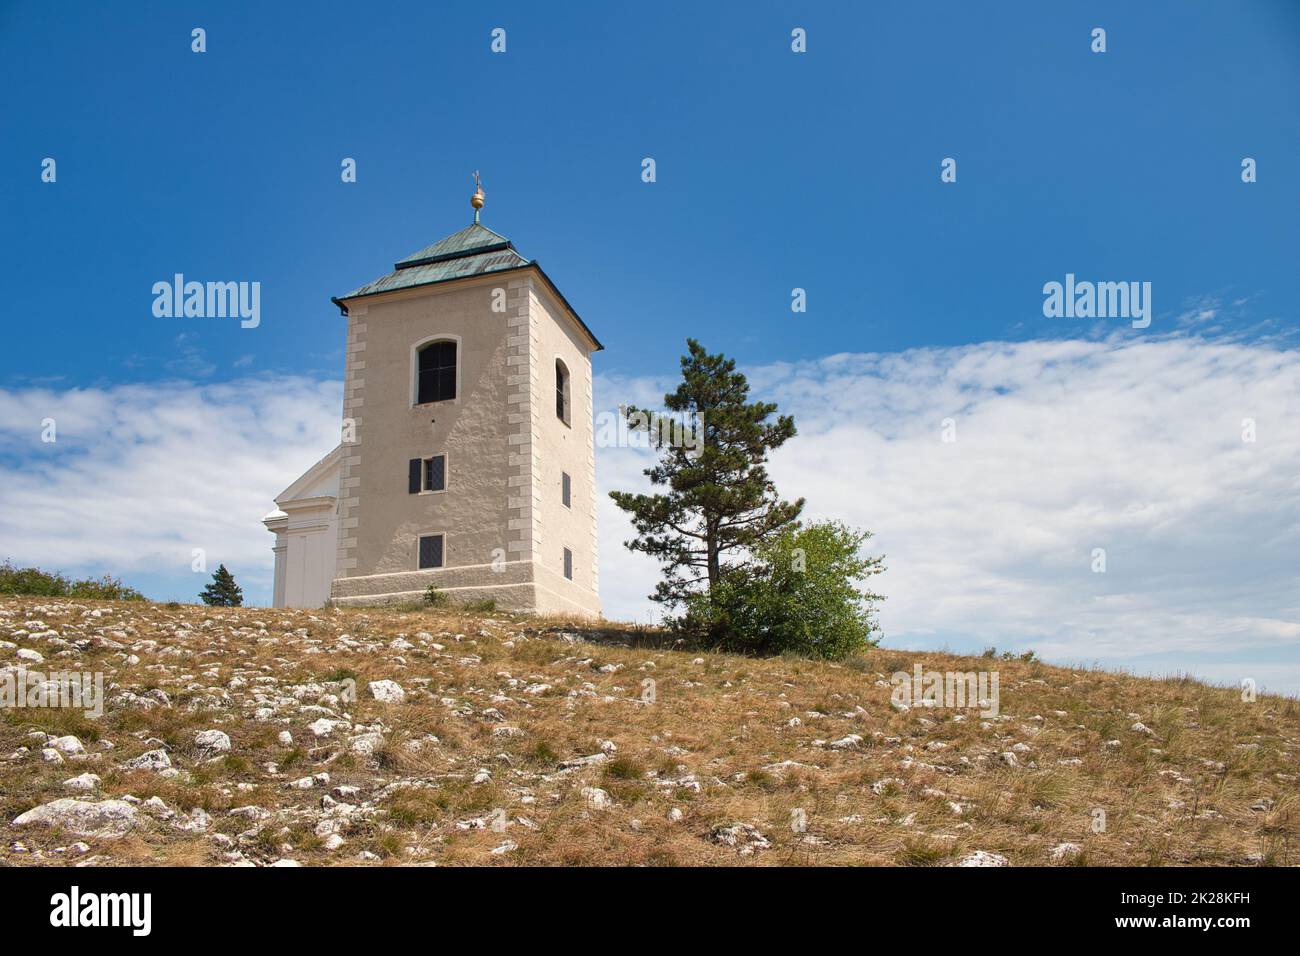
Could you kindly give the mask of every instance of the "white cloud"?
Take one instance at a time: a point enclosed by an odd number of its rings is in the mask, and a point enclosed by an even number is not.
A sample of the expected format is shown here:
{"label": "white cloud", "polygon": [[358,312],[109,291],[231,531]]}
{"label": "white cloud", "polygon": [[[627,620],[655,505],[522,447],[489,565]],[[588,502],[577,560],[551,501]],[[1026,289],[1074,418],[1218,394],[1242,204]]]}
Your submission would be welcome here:
{"label": "white cloud", "polygon": [[[272,538],[259,519],[274,507],[272,498],[337,443],[342,403],[342,384],[278,376],[202,386],[183,381],[58,391],[46,389],[0,390],[0,554],[19,562],[75,572],[109,571],[130,581],[134,572],[166,577],[189,574],[193,548],[205,548],[210,568],[223,561],[235,572],[251,598],[269,592]],[[42,443],[42,420],[54,419],[57,442]]]}
{"label": "white cloud", "polygon": [[[1297,689],[1296,669],[1268,661],[1296,660],[1300,629],[1300,351],[1184,337],[1163,339],[997,343],[874,355],[848,355],[747,369],[755,394],[794,414],[801,434],[775,456],[771,471],[785,496],[807,496],[810,517],[838,517],[873,531],[890,569],[872,584],[888,596],[880,616],[890,646],[1032,647],[1048,659],[1142,663],[1156,658],[1194,673],[1231,674],[1236,659],[1252,665],[1242,673]],[[193,547],[238,569],[251,598],[267,600],[271,567],[270,536],[259,522],[275,495],[337,442],[341,385],[291,377],[252,377],[224,384],[167,383],[58,391],[44,387],[0,391],[0,557],[69,570],[110,570],[125,577],[187,573]],[[643,487],[647,452],[598,448],[602,600],[610,616],[647,620],[657,565],[621,546],[632,531],[605,491]],[[672,380],[597,376],[597,413],[623,402],[655,406]],[[58,444],[41,444],[41,420],[57,420]],[[1107,574],[1091,572],[1092,549],[1107,551]],[[940,442],[940,422],[956,419],[957,442]],[[1257,442],[1241,442],[1244,418],[1256,420]]]}
{"label": "white cloud", "polygon": [[[1120,661],[1169,653],[1190,670],[1195,655],[1228,652],[1252,659],[1295,653],[1300,640],[1300,352],[1193,338],[997,343],[876,355],[843,355],[747,370],[755,394],[794,415],[801,434],[774,456],[771,470],[784,496],[807,496],[809,517],[839,517],[875,532],[874,549],[887,555],[888,571],[872,584],[888,596],[880,615],[888,644],[1032,647],[1045,658]],[[602,578],[626,589],[617,542],[630,532],[626,519],[608,509],[602,516]],[[644,455],[612,451],[599,458],[602,485],[634,489]],[[598,409],[623,402],[624,382],[602,379]],[[1093,548],[1106,548],[1107,573],[1091,572]],[[627,594],[605,593],[607,611],[621,613]],[[956,420],[956,443],[939,440],[944,418]],[[1257,442],[1242,442],[1242,421],[1256,420]]]}

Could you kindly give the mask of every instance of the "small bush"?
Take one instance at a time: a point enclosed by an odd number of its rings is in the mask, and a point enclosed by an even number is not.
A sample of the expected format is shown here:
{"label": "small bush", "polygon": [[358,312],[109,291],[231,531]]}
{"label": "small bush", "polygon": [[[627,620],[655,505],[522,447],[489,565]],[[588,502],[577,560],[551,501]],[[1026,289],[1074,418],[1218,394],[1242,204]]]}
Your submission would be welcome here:
{"label": "small bush", "polygon": [[433,585],[429,585],[424,592],[424,605],[431,607],[446,607],[449,603],[449,598],[445,593],[439,590]]}
{"label": "small bush", "polygon": [[136,589],[124,585],[121,581],[108,575],[95,579],[86,579],[73,583],[69,592],[69,597],[124,601],[145,601],[144,595]]}
{"label": "small bush", "polygon": [[686,616],[674,623],[678,630],[724,651],[768,655],[791,653],[814,658],[839,659],[878,643],[873,604],[881,597],[858,590],[856,582],[883,570],[881,557],[862,557],[858,551],[871,534],[834,522],[825,522],[786,530],[755,550],[755,567],[734,570],[709,591],[688,599]]}
{"label": "small bush", "polygon": [[141,592],[125,585],[118,579],[105,575],[99,578],[88,578],[74,581],[59,573],[47,572],[37,568],[16,568],[7,558],[0,566],[0,594],[28,595],[50,597],[67,597],[89,599],[142,601],[147,599]]}

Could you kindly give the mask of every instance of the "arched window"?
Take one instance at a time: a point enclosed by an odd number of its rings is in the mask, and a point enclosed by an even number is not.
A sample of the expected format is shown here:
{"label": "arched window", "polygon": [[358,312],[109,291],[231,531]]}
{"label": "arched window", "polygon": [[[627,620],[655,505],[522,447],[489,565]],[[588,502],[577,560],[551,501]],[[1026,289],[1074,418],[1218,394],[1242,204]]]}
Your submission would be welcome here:
{"label": "arched window", "polygon": [[454,341],[435,341],[421,348],[418,354],[418,367],[417,404],[422,404],[455,399],[457,386],[456,379],[457,346]]}
{"label": "arched window", "polygon": [[556,378],[556,412],[558,419],[569,425],[570,418],[569,414],[570,406],[570,375],[563,362],[557,359],[555,368]]}

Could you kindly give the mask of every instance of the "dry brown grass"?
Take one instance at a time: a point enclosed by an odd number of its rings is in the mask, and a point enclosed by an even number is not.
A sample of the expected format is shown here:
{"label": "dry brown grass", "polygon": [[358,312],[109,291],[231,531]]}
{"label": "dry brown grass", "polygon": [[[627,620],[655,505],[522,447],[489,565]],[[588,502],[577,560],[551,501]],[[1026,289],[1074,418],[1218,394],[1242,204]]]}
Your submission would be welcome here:
{"label": "dry brown grass", "polygon": [[[201,808],[213,816],[207,833],[184,833],[160,822],[116,841],[87,840],[98,863],[201,865],[291,857],[308,864],[355,864],[363,851],[382,863],[586,865],[945,865],[979,849],[1003,855],[1014,864],[1047,865],[1050,848],[1069,841],[1082,852],[1062,865],[1300,863],[1300,707],[1294,699],[1265,696],[1243,703],[1240,693],[1183,679],[1155,680],[1021,662],[877,649],[842,664],[679,651],[653,630],[451,611],[215,609],[8,598],[0,603],[0,639],[41,650],[48,668],[104,669],[116,691],[164,690],[171,707],[113,707],[98,721],[67,710],[0,711],[0,816],[5,824],[37,803],[69,795],[62,781],[87,770],[101,775],[103,796],[158,797],[179,813]],[[918,661],[933,671],[999,671],[1001,717],[983,721],[975,711],[891,708],[889,675]],[[1,854],[9,865],[58,865],[76,861],[67,834],[10,827]],[[316,738],[308,728],[324,706],[361,725],[384,724],[384,743],[371,755],[349,753],[342,737]],[[340,785],[356,786],[359,812],[339,829],[345,844],[331,852],[315,830],[323,794]],[[115,743],[113,750],[58,766],[42,762],[32,730]],[[361,700],[329,703],[329,687],[258,716],[254,690],[284,698],[294,686],[355,678]],[[737,823],[757,826],[771,846],[746,855],[709,839],[715,828]],[[124,759],[163,745],[183,777],[118,769]],[[194,748],[194,733],[213,726],[231,736],[233,754],[210,762]],[[408,694],[401,704],[380,704],[366,692],[367,681],[395,679]],[[65,649],[29,639],[24,622],[35,617],[73,644]],[[228,811],[252,804],[273,816],[260,826]],[[329,786],[296,791],[288,781],[329,772]],[[566,770],[564,762],[599,753],[607,740],[616,748],[604,760]],[[614,805],[604,810],[589,807],[584,787],[605,789]],[[837,750],[823,744],[853,733],[861,745]],[[98,635],[126,646],[123,650],[79,644]],[[645,679],[655,681],[654,703],[641,700]],[[1021,744],[1016,767],[997,757]],[[285,728],[295,737],[291,748],[276,739]],[[412,648],[388,648],[400,635]],[[1151,735],[1130,730],[1138,719]]]}

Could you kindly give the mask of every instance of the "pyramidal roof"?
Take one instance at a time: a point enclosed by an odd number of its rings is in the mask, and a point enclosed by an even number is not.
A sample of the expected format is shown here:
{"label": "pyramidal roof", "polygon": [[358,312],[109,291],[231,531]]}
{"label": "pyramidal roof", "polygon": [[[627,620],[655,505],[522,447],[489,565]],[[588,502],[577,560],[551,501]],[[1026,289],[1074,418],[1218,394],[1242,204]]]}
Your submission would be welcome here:
{"label": "pyramidal roof", "polygon": [[395,263],[393,271],[332,300],[346,314],[345,300],[470,277],[518,269],[532,266],[546,284],[590,338],[596,350],[604,349],[602,345],[535,260],[527,260],[515,250],[511,241],[477,222],[477,212],[476,221],[467,227],[411,254]]}
{"label": "pyramidal roof", "polygon": [[531,263],[516,251],[508,239],[475,222],[469,226],[413,253],[395,263],[393,271],[337,298],[341,300],[523,267]]}

